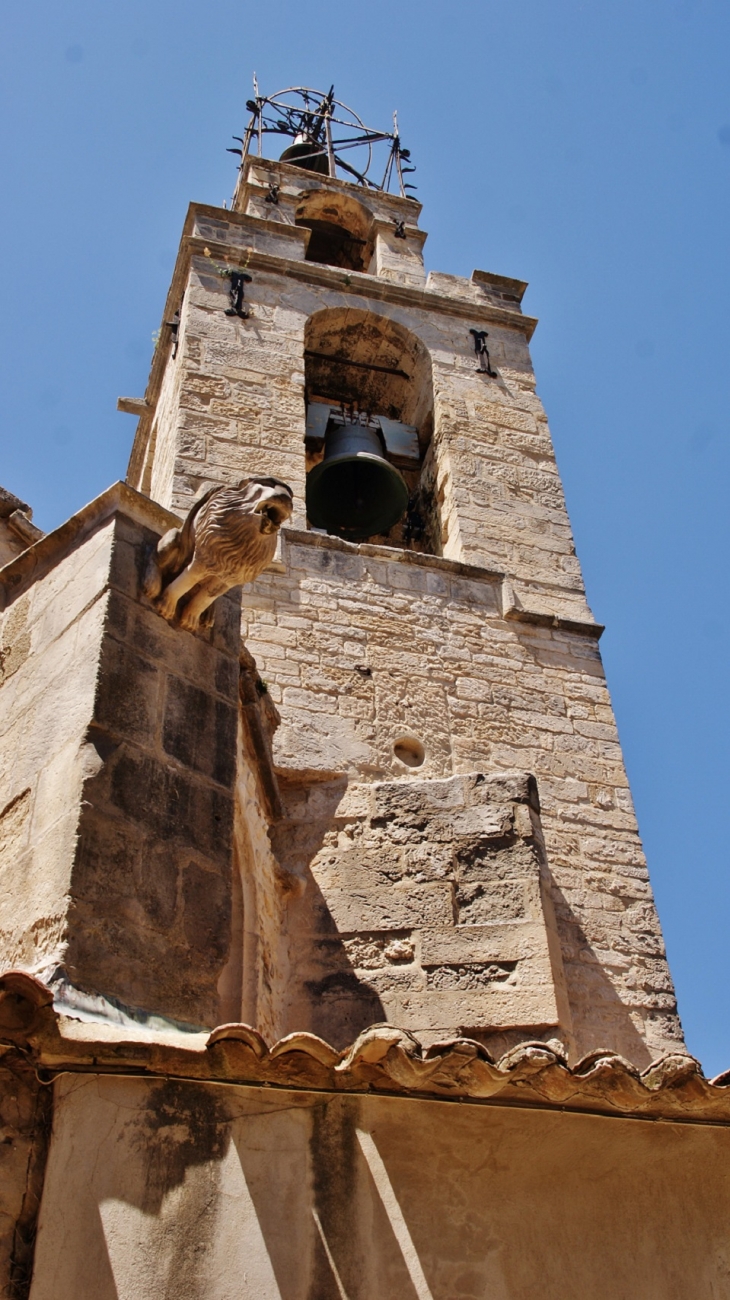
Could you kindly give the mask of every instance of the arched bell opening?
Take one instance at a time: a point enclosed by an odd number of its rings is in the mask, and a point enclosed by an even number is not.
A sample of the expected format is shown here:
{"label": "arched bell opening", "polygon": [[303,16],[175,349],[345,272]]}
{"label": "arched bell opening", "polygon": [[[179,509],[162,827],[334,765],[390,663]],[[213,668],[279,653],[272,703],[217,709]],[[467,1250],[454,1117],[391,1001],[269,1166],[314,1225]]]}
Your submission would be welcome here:
{"label": "arched bell opening", "polygon": [[373,253],[373,213],[352,196],[314,189],[302,194],[296,209],[295,224],[309,229],[311,233],[306,255],[306,260],[356,271],[367,271]]}
{"label": "arched bell opening", "polygon": [[356,309],[337,308],[320,311],[309,319],[305,334],[307,508],[309,525],[350,541],[368,541],[429,553],[440,553],[440,529],[434,491],[434,469],[431,449],[433,396],[430,356],[415,334],[388,318]]}

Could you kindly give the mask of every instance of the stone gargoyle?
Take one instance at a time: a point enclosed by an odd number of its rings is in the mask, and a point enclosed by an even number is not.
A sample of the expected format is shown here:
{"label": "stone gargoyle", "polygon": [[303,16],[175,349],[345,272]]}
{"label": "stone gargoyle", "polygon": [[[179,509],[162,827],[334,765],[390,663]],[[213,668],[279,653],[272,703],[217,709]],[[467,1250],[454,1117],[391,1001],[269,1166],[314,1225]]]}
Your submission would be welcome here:
{"label": "stone gargoyle", "polygon": [[149,559],[142,585],[143,594],[153,600],[161,616],[189,630],[211,625],[214,617],[212,607],[216,598],[235,586],[253,581],[271,561],[275,553],[279,528],[292,515],[293,491],[277,478],[253,476],[241,480],[236,487],[214,486],[193,504],[181,528],[174,528],[162,537]]}

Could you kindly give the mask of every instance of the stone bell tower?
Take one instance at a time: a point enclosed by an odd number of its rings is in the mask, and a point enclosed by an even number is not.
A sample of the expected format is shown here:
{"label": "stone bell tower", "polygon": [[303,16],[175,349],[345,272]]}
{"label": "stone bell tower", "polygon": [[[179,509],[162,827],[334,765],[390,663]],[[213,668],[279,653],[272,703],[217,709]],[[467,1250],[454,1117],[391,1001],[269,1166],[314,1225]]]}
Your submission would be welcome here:
{"label": "stone bell tower", "polygon": [[[253,102],[232,209],[190,206],[145,401],[120,405],[141,415],[129,469],[129,484],[182,516],[201,489],[254,474],[276,475],[292,487],[296,509],[273,565],[243,596],[243,639],[275,723],[264,784],[245,748],[238,773],[237,887],[243,939],[224,976],[231,1014],[275,1037],[306,1028],[341,1046],[372,1022],[389,1021],[425,1041],[461,1034],[501,1049],[525,1038],[559,1039],[579,1054],[601,1042],[640,1064],[682,1038],[598,647],[601,630],[588,607],[545,414],[537,396],[528,343],[537,322],[521,311],[524,283],[477,269],[470,279],[424,270],[420,206],[402,181],[409,157],[397,138],[366,131],[329,99],[288,94]],[[337,138],[367,154],[379,137],[389,151],[384,185],[374,183]],[[264,157],[263,144],[284,124],[295,139],[277,162]]]}
{"label": "stone bell tower", "polygon": [[424,270],[420,207],[408,190],[409,157],[396,132],[371,131],[332,96],[298,89],[252,100],[232,209],[190,206],[145,397],[118,401],[139,419],[128,475],[44,537],[8,492],[6,561],[0,576],[0,1291],[16,1300],[453,1300],[728,1296],[730,1072],[709,1083],[685,1049],[599,652],[600,628],[589,610],[528,346],[536,322],[521,311],[524,283],[480,270],[469,279]]}

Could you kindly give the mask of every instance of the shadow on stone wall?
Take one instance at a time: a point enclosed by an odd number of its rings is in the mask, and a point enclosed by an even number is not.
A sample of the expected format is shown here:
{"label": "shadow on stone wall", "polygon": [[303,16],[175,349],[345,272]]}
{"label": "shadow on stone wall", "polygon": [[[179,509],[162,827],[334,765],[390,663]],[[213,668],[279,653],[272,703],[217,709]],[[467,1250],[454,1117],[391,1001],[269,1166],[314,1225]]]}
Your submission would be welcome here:
{"label": "shadow on stone wall", "polygon": [[[605,956],[602,960],[595,953],[585,933],[580,920],[553,879],[552,892],[561,941],[565,976],[571,1008],[573,1030],[578,1058],[596,1049],[607,1049],[623,1056],[641,1069],[646,1068],[658,1053],[652,1051],[632,1019],[631,1008],[621,998],[608,973]],[[680,1036],[677,1042],[678,1051],[684,1047]],[[637,1005],[636,1009],[643,1015],[643,1009]]]}
{"label": "shadow on stone wall", "polygon": [[288,922],[289,954],[291,976],[286,1018],[286,1032],[305,1029],[323,1038],[337,1049],[345,1049],[366,1027],[386,1021],[386,1013],[377,991],[358,975],[348,955],[344,936],[340,933],[311,869],[311,864],[318,853],[330,842],[335,850],[337,831],[335,816],[347,787],[346,777],[338,777],[325,781],[280,782],[285,811],[285,819],[273,827],[270,836],[274,853],[284,870],[306,882],[303,892],[289,903]]}

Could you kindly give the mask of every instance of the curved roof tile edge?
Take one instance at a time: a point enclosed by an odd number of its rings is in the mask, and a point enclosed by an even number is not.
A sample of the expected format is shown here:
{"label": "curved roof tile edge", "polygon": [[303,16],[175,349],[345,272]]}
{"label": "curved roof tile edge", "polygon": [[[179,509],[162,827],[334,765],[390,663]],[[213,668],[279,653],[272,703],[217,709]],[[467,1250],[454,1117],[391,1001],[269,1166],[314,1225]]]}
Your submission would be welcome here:
{"label": "curved roof tile edge", "polygon": [[630,1118],[730,1125],[730,1070],[708,1082],[695,1058],[679,1052],[663,1056],[641,1071],[615,1052],[595,1050],[571,1067],[563,1054],[542,1042],[525,1042],[494,1061],[478,1042],[459,1038],[423,1049],[412,1035],[387,1024],[366,1029],[346,1051],[340,1052],[312,1033],[291,1033],[270,1048],[258,1031],[244,1024],[221,1025],[208,1034],[165,1033],[153,1035],[114,1025],[78,1021],[60,1014],[50,1004],[46,985],[26,972],[12,971],[0,977],[0,1039],[6,1056],[14,1050],[49,1077],[61,1072],[98,1072],[255,1086],[266,1085],[289,1089],[379,1094],[433,1100],[454,1100],[573,1111]]}

